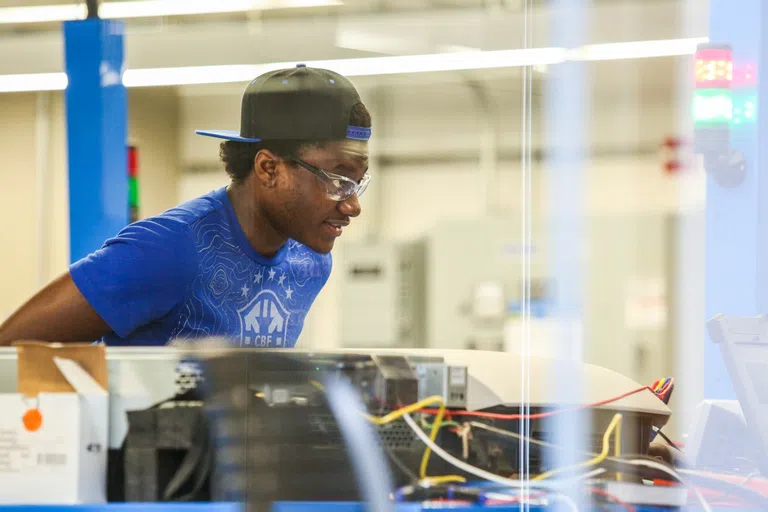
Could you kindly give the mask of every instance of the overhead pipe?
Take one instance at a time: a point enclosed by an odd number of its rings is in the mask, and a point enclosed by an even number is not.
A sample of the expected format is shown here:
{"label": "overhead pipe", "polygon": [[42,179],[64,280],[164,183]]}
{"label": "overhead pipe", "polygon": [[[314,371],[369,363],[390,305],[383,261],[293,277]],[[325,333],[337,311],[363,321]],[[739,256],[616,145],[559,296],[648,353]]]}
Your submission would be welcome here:
{"label": "overhead pipe", "polygon": [[499,210],[498,186],[499,182],[500,140],[500,128],[498,119],[496,115],[497,110],[492,98],[484,84],[472,78],[467,77],[465,81],[472,92],[478,106],[478,111],[482,114],[481,121],[483,126],[478,158],[480,177],[483,188],[482,195],[486,201],[486,214],[492,214]]}

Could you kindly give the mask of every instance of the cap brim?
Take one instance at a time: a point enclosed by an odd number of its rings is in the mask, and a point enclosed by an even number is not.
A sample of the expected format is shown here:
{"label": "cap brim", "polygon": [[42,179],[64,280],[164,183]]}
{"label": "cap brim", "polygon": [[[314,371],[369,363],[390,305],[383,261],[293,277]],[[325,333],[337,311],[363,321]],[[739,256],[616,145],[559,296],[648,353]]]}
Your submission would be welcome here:
{"label": "cap brim", "polygon": [[234,141],[243,142],[253,142],[251,143],[261,142],[262,140],[258,138],[250,138],[242,137],[238,131],[230,130],[196,130],[195,133],[199,135],[216,138]]}

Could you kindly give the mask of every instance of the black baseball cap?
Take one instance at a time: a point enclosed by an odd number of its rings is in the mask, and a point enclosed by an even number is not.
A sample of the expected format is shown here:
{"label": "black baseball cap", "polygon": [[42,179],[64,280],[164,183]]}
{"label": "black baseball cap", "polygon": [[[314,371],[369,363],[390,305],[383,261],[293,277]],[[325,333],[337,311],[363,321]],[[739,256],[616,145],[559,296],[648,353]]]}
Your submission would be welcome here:
{"label": "black baseball cap", "polygon": [[286,139],[316,141],[350,139],[367,141],[371,135],[371,128],[365,127],[349,126],[349,119],[353,107],[361,102],[358,92],[349,80],[340,74],[324,69],[307,67],[300,63],[295,68],[283,69],[262,74],[248,85],[242,98],[240,130],[197,130],[196,134],[223,139],[244,142],[260,142],[266,140],[282,140]]}

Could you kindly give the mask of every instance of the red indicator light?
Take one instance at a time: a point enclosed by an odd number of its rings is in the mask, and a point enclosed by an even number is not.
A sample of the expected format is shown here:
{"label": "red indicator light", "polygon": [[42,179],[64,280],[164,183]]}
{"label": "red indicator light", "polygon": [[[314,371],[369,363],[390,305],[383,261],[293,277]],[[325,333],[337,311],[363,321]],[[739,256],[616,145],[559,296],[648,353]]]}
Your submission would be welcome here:
{"label": "red indicator light", "polygon": [[697,88],[730,88],[733,81],[734,70],[731,50],[723,48],[704,48],[697,49],[695,61],[695,79]]}

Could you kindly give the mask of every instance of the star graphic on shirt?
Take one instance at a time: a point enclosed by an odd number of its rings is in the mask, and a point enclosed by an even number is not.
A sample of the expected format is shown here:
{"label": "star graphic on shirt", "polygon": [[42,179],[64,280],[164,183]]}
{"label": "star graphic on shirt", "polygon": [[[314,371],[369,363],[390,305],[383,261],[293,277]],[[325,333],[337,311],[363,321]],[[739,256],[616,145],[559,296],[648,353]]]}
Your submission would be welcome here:
{"label": "star graphic on shirt", "polygon": [[286,296],[287,299],[292,299],[293,290],[289,284],[288,288],[284,289]]}
{"label": "star graphic on shirt", "polygon": [[273,280],[276,274],[276,271],[274,269],[270,269],[269,274],[269,279],[270,281]]}
{"label": "star graphic on shirt", "polygon": [[245,285],[241,288],[242,294],[244,297],[247,296],[248,292],[249,292],[249,288]]}
{"label": "star graphic on shirt", "polygon": [[278,284],[282,286],[285,280],[286,276],[283,272],[280,277],[278,281]]}
{"label": "star graphic on shirt", "polygon": [[254,276],[254,282],[257,283],[261,283],[261,281],[263,277],[263,273],[259,273]]}

